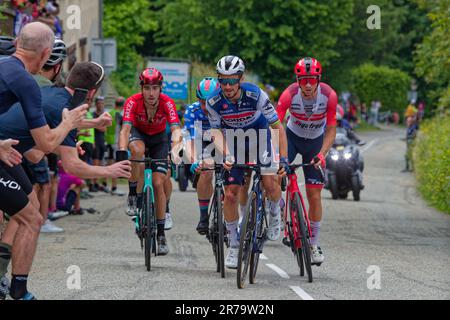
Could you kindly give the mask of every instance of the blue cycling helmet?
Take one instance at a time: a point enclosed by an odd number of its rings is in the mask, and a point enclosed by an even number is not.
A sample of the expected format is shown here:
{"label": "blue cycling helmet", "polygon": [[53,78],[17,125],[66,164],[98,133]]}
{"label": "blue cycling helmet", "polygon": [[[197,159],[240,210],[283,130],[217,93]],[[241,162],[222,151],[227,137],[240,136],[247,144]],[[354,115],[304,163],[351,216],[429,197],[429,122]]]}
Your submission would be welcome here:
{"label": "blue cycling helmet", "polygon": [[214,78],[210,77],[206,77],[199,83],[196,91],[196,95],[198,99],[205,100],[219,87],[219,83]]}

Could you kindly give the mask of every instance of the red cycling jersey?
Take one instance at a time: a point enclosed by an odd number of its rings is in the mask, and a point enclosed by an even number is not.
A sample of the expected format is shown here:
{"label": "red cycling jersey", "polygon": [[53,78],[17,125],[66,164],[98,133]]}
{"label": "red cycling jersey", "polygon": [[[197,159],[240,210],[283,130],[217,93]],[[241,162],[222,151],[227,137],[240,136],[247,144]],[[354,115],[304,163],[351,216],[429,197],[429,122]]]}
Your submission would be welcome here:
{"label": "red cycling jersey", "polygon": [[144,103],[144,99],[142,93],[139,93],[129,97],[125,103],[124,110],[123,123],[129,123],[141,132],[148,135],[154,135],[165,131],[167,122],[168,121],[171,126],[180,124],[174,101],[168,96],[161,93],[159,99],[157,110],[152,122],[149,122],[146,109]]}
{"label": "red cycling jersey", "polygon": [[300,86],[296,83],[291,84],[282,94],[278,102],[277,111],[280,120],[282,122],[289,108],[291,114],[287,126],[290,130],[300,137],[310,139],[315,139],[324,133],[324,129],[326,125],[331,126],[336,126],[336,116],[337,96],[335,92],[330,86],[325,83],[321,82],[317,90],[317,97],[313,100],[307,100],[302,98]]}

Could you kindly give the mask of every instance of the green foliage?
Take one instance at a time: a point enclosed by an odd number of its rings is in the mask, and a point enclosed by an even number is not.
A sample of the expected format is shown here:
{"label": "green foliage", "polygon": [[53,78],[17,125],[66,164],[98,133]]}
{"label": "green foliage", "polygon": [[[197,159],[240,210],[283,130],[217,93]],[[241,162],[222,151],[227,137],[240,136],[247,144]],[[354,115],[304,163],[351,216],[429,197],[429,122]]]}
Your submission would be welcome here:
{"label": "green foliage", "polygon": [[[411,74],[414,68],[412,57],[416,44],[424,37],[428,24],[424,10],[420,9],[414,2],[399,0],[381,0],[377,1],[367,0],[360,0],[355,2],[352,14],[349,19],[351,26],[346,34],[340,36],[335,49],[340,55],[333,59],[325,74],[334,88],[340,90],[349,89],[351,82],[349,75],[352,69],[367,62],[371,62],[377,65],[385,65],[396,69],[400,69]],[[366,22],[369,16],[366,9],[373,4],[379,5],[381,12],[381,29],[368,30]]]}
{"label": "green foliage", "polygon": [[300,57],[311,55],[319,59],[325,67],[338,54],[335,47],[339,36],[345,33],[350,26],[350,18],[353,8],[353,0],[331,1],[320,1],[274,0],[270,1],[250,0],[219,1],[215,0],[175,0],[171,1],[157,0],[154,4],[160,10],[151,16],[159,22],[159,29],[155,35],[155,41],[160,45],[159,54],[176,58],[187,58],[209,64],[214,64],[222,55],[233,54],[241,56],[249,68],[261,76],[265,83],[269,82],[275,85],[287,85],[293,78],[293,67]]}
{"label": "green foliage", "polygon": [[107,0],[104,5],[104,36],[116,38],[118,51],[118,68],[111,78],[115,87],[121,95],[128,96],[135,92],[138,87],[137,76],[144,66],[143,58],[136,52],[136,47],[144,43],[145,33],[157,28],[157,23],[149,18],[150,14],[150,0],[144,0],[124,1],[122,0]]}
{"label": "green foliage", "polygon": [[410,77],[404,72],[400,70],[391,68],[384,66],[376,66],[372,64],[365,64],[353,70],[352,74],[353,80],[353,91],[363,103],[364,101],[369,107],[372,100],[377,100],[381,101],[383,110],[398,111],[401,115],[408,102],[407,102],[406,96],[410,83]]}
{"label": "green foliage", "polygon": [[450,112],[440,115],[428,120],[421,125],[418,136],[416,140],[413,155],[416,176],[419,183],[419,190],[429,204],[449,214],[450,212],[450,127],[448,124],[450,120]]}
{"label": "green foliage", "polygon": [[450,27],[450,0],[416,0],[420,5],[428,10],[428,17],[432,23],[432,30],[430,34],[426,36],[422,44],[419,45],[415,55],[416,69],[417,74],[424,77],[427,84],[429,84],[433,89],[430,95],[435,100],[435,104],[441,109],[446,109],[450,108],[450,41],[449,33]]}

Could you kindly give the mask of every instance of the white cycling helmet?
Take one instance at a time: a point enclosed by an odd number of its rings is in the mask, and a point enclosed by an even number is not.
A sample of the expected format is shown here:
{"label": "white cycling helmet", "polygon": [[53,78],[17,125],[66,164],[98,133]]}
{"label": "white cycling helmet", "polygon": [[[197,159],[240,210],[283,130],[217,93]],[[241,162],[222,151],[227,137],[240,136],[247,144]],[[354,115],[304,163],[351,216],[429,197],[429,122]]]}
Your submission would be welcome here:
{"label": "white cycling helmet", "polygon": [[245,66],[243,61],[239,57],[231,55],[230,55],[222,57],[219,61],[218,61],[216,69],[217,73],[223,75],[234,75],[238,74],[241,75],[243,74],[245,70]]}
{"label": "white cycling helmet", "polygon": [[65,44],[62,40],[58,39],[55,39],[51,55],[45,64],[45,67],[52,67],[57,65],[65,60],[67,56],[67,49]]}

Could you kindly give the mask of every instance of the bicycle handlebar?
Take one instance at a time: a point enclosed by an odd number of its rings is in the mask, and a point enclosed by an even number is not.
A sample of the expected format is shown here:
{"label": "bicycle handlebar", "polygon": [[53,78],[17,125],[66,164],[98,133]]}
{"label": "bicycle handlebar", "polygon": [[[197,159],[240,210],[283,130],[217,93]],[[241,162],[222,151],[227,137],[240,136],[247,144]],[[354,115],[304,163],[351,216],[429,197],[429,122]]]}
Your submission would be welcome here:
{"label": "bicycle handlebar", "polygon": [[168,159],[159,159],[147,158],[143,158],[145,159],[137,160],[130,160],[132,159],[128,160],[131,162],[140,163],[145,163],[162,162],[170,162],[170,160]]}

